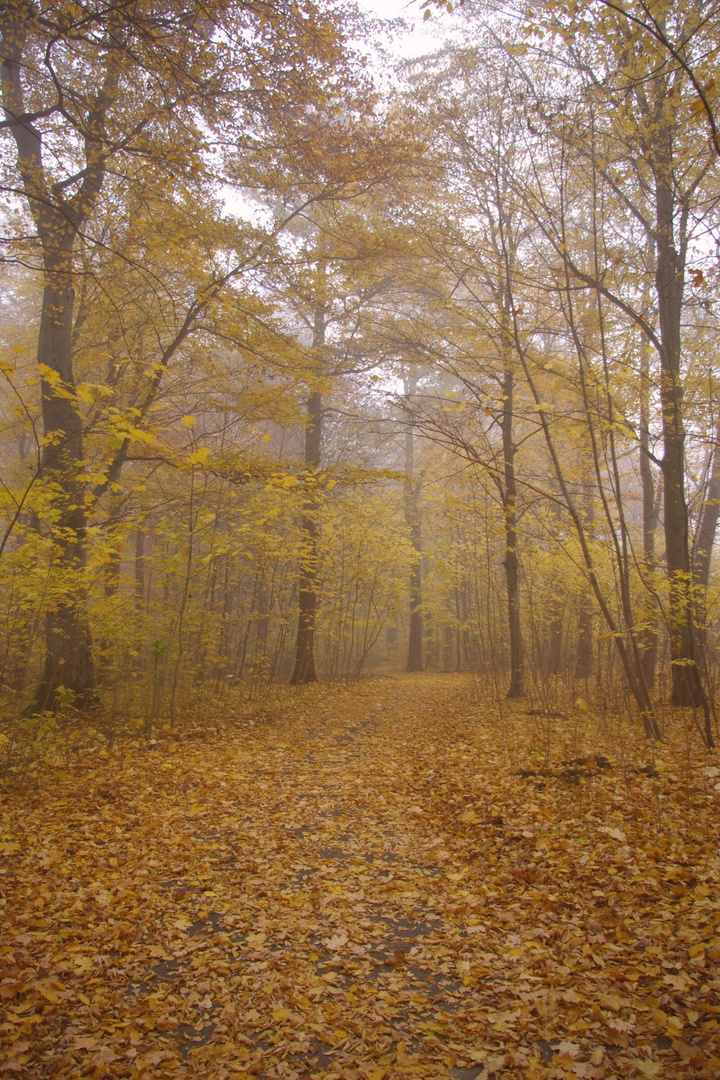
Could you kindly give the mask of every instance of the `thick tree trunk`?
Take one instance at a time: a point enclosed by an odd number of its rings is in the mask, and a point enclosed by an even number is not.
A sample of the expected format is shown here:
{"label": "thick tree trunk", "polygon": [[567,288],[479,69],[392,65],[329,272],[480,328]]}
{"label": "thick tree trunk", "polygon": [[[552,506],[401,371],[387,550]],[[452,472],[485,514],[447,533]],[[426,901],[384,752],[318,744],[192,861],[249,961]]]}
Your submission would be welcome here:
{"label": "thick tree trunk", "polygon": [[515,451],[513,436],[514,382],[512,367],[507,363],[504,375],[502,429],[504,469],[503,485],[503,504],[505,527],[505,558],[504,562],[507,594],[510,656],[510,680],[507,697],[513,699],[525,696],[523,646],[521,631],[519,590],[519,569],[516,501],[517,495],[514,461]]}
{"label": "thick tree trunk", "polygon": [[672,164],[672,147],[669,133],[663,133],[656,140],[655,181],[656,237],[657,256],[656,277],[661,346],[661,400],[664,455],[663,464],[664,527],[667,570],[670,588],[669,605],[672,676],[672,701],[674,705],[699,707],[709,712],[697,662],[692,600],[688,510],[685,495],[685,435],[683,421],[683,391],[681,371],[681,324],[685,263],[684,251],[676,249],[674,235],[674,198],[671,172]]}
{"label": "thick tree trunk", "polygon": [[[406,670],[410,672],[422,671],[424,667],[423,656],[422,572],[421,564],[422,550],[422,536],[420,506],[420,484],[414,474],[414,435],[411,422],[409,422],[405,434],[405,464],[404,505],[405,517],[411,543],[415,553],[415,558],[410,570],[409,585],[409,628],[408,651]],[[410,376],[404,380],[405,395],[408,400],[417,387],[417,376]]]}
{"label": "thick tree trunk", "polygon": [[45,281],[38,347],[38,361],[42,375],[42,410],[45,444],[42,463],[44,479],[53,485],[54,507],[58,516],[52,527],[53,549],[52,558],[60,579],[65,579],[57,599],[52,601],[46,616],[46,656],[43,676],[31,710],[54,710],[58,703],[58,692],[61,687],[76,708],[88,706],[95,701],[95,675],[84,585],[86,522],[83,485],[80,476],[83,457],[82,424],[75,399],[66,392],[74,389],[71,348],[74,296],[69,269],[73,236],[68,232],[62,254],[45,260]]}
{"label": "thick tree trunk", "polygon": [[0,23],[2,33],[1,86],[4,118],[15,144],[17,170],[43,253],[44,291],[40,320],[37,358],[40,366],[44,441],[42,469],[53,500],[53,517],[50,526],[53,543],[52,557],[57,587],[46,614],[46,653],[44,673],[30,711],[55,709],[61,688],[74,706],[87,706],[95,700],[95,677],[84,587],[86,525],[85,492],[80,477],[83,455],[81,419],[76,401],[72,359],[74,245],[103,187],[108,149],[105,136],[105,116],[118,95],[119,66],[113,46],[104,51],[104,73],[98,79],[96,96],[88,103],[84,118],[84,169],[77,174],[81,182],[72,197],[64,198],[64,185],[52,185],[43,161],[43,135],[29,116],[24,85],[25,73],[31,69],[24,54],[35,16],[28,5],[5,5]]}

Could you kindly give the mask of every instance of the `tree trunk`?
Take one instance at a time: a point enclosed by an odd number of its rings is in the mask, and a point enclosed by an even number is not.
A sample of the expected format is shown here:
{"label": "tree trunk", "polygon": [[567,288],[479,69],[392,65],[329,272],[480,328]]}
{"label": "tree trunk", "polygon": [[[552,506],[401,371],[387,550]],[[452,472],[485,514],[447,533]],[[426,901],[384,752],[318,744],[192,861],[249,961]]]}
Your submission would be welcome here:
{"label": "tree trunk", "polygon": [[134,606],[136,617],[142,616],[145,606],[146,584],[146,536],[144,527],[139,526],[136,528],[135,545],[134,572]]}
{"label": "tree trunk", "polygon": [[144,527],[138,526],[135,533],[134,569],[133,594],[135,653],[133,664],[135,672],[144,672],[146,665],[146,659],[143,647],[143,625],[146,603],[147,581],[147,564],[146,535]]}
{"label": "tree trunk", "polygon": [[578,616],[578,627],[575,669],[575,679],[580,680],[586,680],[591,677],[593,669],[593,651],[592,626],[593,610],[588,598],[583,595]]}
{"label": "tree trunk", "polygon": [[[301,524],[302,546],[300,565],[298,622],[294,666],[290,681],[291,685],[306,684],[317,680],[314,651],[316,620],[319,597],[318,558],[319,526],[318,518],[319,504],[316,482],[321,463],[323,410],[321,393],[313,390],[308,397],[306,407],[305,454],[304,458],[307,492],[305,497]],[[320,367],[324,367],[322,352],[325,341],[325,304],[320,303],[315,312],[313,338],[313,349],[317,356]]]}
{"label": "tree trunk", "polygon": [[2,34],[2,101],[5,123],[15,143],[17,170],[42,249],[44,289],[40,319],[37,358],[40,366],[44,444],[42,460],[43,478],[52,494],[54,516],[50,525],[53,542],[52,566],[58,587],[46,614],[46,656],[43,676],[29,712],[55,709],[61,688],[75,707],[89,706],[95,699],[95,677],[84,585],[86,525],[85,494],[80,475],[83,460],[82,425],[76,398],[72,359],[74,245],[103,187],[108,149],[105,134],[105,116],[117,97],[119,69],[113,44],[104,51],[104,74],[98,79],[96,96],[88,102],[84,120],[84,168],[77,176],[82,179],[73,197],[64,198],[62,185],[51,185],[43,160],[43,136],[29,116],[23,79],[29,67],[25,51],[34,16],[29,5],[5,5],[0,22]]}
{"label": "tree trunk", "polygon": [[720,442],[716,442],[710,460],[705,488],[705,494],[693,548],[693,582],[695,621],[699,650],[703,663],[703,671],[707,679],[707,594],[713,545],[720,511]]}
{"label": "tree trunk", "polygon": [[[405,434],[405,463],[404,506],[406,523],[415,557],[410,570],[409,587],[409,607],[410,605],[407,672],[423,671],[422,568],[421,570],[422,540],[420,505],[420,483],[414,477],[414,435],[411,422],[408,422]],[[404,391],[408,402],[417,385],[417,375],[404,378]]]}
{"label": "tree trunk", "polygon": [[563,649],[563,623],[562,610],[558,602],[553,599],[549,604],[551,615],[551,619],[548,625],[547,638],[547,674],[552,675],[559,675],[562,669]]}
{"label": "tree trunk", "polygon": [[41,373],[42,411],[45,442],[42,462],[44,479],[53,485],[55,510],[58,516],[52,526],[53,544],[52,559],[58,573],[68,581],[46,614],[46,654],[44,672],[31,710],[54,710],[58,703],[58,692],[62,686],[75,707],[85,707],[95,702],[95,675],[84,584],[86,521],[83,486],[80,475],[83,458],[81,420],[75,399],[66,393],[74,389],[71,348],[74,295],[69,271],[73,234],[67,231],[62,255],[45,258],[45,281],[37,355]]}
{"label": "tree trunk", "polygon": [[266,567],[262,566],[260,572],[260,579],[258,587],[257,615],[255,633],[255,646],[254,663],[265,659],[267,655],[267,646],[270,618],[270,596],[266,580]]}
{"label": "tree trunk", "polygon": [[512,368],[508,362],[504,372],[503,396],[502,433],[504,469],[503,505],[505,526],[505,558],[504,562],[508,608],[510,659],[510,682],[507,694],[508,699],[525,697],[523,649],[521,630],[519,592],[519,567],[516,499],[517,495],[514,463],[515,451],[513,436],[514,381]]}
{"label": "tree trunk", "polygon": [[[643,558],[644,572],[649,579],[656,567],[655,546],[655,535],[658,524],[658,518],[655,497],[655,487],[650,458],[649,417],[649,361],[646,348],[644,348],[641,363],[641,398],[639,471],[641,480],[643,519]],[[638,644],[642,673],[648,691],[654,687],[658,649],[658,633],[654,624],[656,612],[654,598],[648,594],[641,617],[644,624],[638,633]]]}
{"label": "tree trunk", "polygon": [[720,511],[720,436],[715,436],[718,438],[713,451],[706,484],[706,491],[693,550],[693,578],[702,593],[698,599],[698,607],[703,609],[703,624],[704,622],[704,592],[708,587],[712,552]]}
{"label": "tree trunk", "polygon": [[[580,597],[579,603],[575,663],[575,679],[586,681],[591,677],[593,670],[593,637],[592,633],[593,613],[592,595],[584,590]],[[584,511],[584,523],[590,533],[594,523],[594,510],[592,485],[589,480],[585,482]]]}
{"label": "tree trunk", "polygon": [[672,704],[699,707],[707,711],[707,701],[697,663],[690,574],[689,517],[685,494],[685,436],[683,420],[683,391],[681,371],[681,323],[685,266],[684,241],[680,252],[676,249],[674,233],[674,198],[672,178],[672,147],[670,133],[663,127],[655,142],[656,270],[656,286],[660,327],[662,429],[663,433],[664,527],[667,571],[670,589],[669,606],[672,673]]}

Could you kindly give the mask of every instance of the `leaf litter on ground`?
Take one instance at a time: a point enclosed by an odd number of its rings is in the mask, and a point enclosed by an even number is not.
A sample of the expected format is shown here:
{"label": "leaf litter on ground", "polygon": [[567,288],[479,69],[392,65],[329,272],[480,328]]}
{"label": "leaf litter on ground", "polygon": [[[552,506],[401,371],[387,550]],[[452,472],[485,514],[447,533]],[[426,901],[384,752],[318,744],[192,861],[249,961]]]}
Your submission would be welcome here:
{"label": "leaf litter on ground", "polygon": [[2,890],[0,1067],[9,1077],[177,1077],[357,1080],[662,1077],[707,1079],[720,1077],[720,860],[716,841],[720,816],[720,771],[710,757],[676,736],[657,748],[650,768],[647,747],[627,724],[600,723],[587,708],[529,717],[522,706],[496,705],[466,677],[425,674],[332,687],[310,686],[266,706],[263,724],[239,724],[211,737],[119,746],[104,758],[67,764],[47,785],[3,796],[0,841],[0,886]]}

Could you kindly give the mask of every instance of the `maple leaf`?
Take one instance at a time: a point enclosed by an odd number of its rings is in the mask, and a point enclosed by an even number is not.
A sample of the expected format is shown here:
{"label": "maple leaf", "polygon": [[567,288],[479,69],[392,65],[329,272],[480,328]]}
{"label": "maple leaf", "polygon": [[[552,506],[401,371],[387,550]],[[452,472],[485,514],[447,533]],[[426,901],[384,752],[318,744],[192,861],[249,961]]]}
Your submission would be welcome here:
{"label": "maple leaf", "polygon": [[348,936],[346,932],[342,931],[329,938],[323,939],[323,943],[330,951],[337,951],[343,948],[348,943]]}
{"label": "maple leaf", "polygon": [[652,1059],[634,1059],[633,1063],[640,1073],[645,1077],[653,1078],[661,1075],[662,1071],[662,1063],[653,1061]]}

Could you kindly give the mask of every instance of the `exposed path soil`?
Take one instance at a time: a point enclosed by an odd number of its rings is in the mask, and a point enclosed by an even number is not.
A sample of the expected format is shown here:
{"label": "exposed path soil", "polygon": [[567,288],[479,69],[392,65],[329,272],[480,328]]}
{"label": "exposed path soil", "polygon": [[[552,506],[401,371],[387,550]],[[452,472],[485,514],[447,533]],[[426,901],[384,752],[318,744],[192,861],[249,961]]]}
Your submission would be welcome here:
{"label": "exposed path soil", "polygon": [[[720,1015],[718,859],[708,829],[719,816],[714,788],[682,821],[656,821],[661,799],[670,807],[674,776],[659,777],[628,749],[622,766],[600,767],[611,749],[583,725],[559,727],[554,735],[555,765],[537,759],[538,732],[519,707],[502,715],[463,678],[427,675],[370,681],[350,688],[313,687],[259,708],[243,725],[213,738],[120,749],[106,760],[65,769],[49,790],[5,796],[1,863],[6,901],[0,991],[5,1002],[0,1064],[17,1077],[247,1077],[370,1080],[417,1077],[714,1077],[720,1075],[716,1030]],[[558,762],[576,749],[587,751],[572,767]]]}

